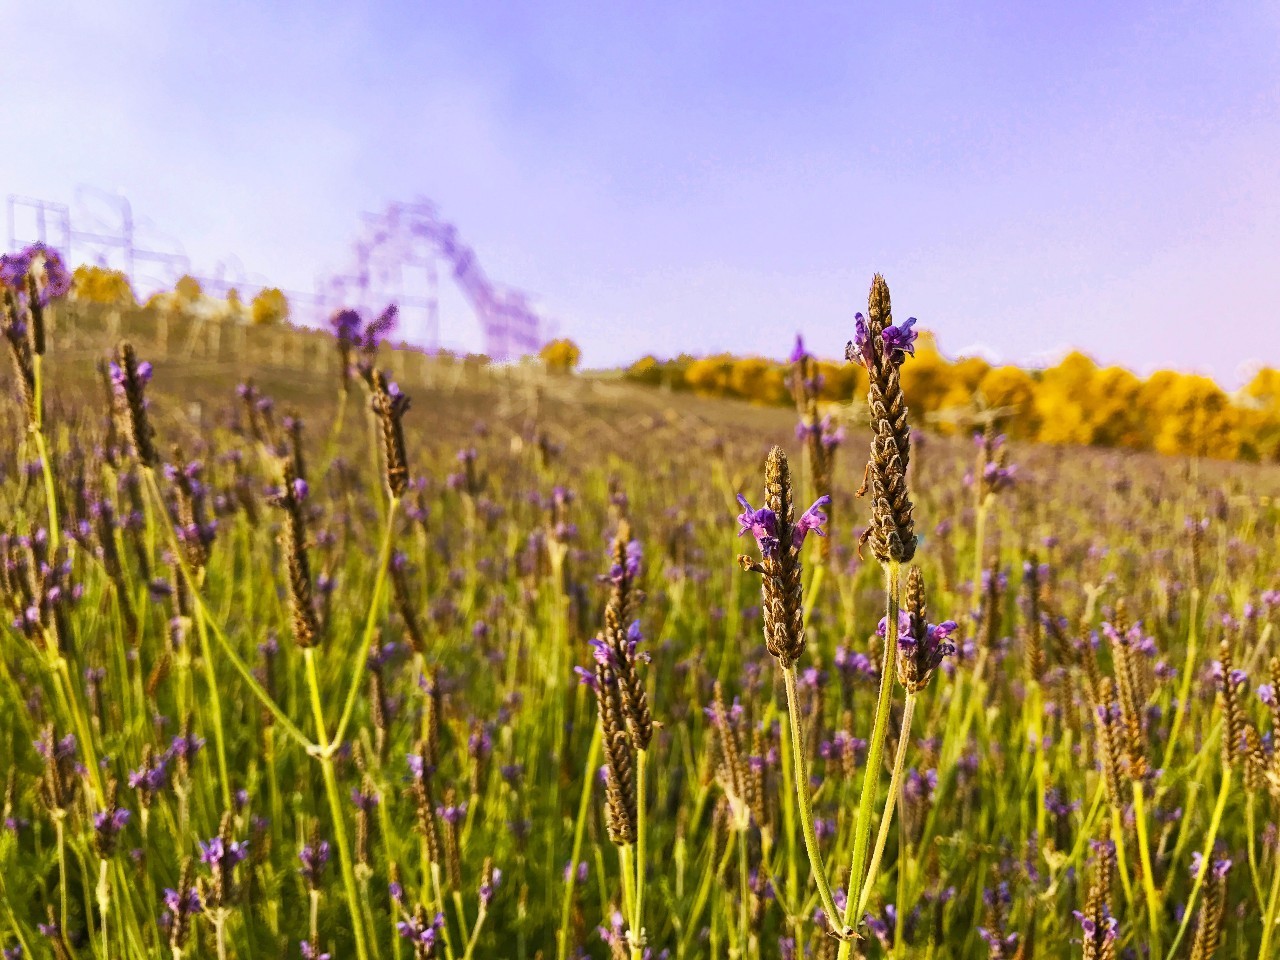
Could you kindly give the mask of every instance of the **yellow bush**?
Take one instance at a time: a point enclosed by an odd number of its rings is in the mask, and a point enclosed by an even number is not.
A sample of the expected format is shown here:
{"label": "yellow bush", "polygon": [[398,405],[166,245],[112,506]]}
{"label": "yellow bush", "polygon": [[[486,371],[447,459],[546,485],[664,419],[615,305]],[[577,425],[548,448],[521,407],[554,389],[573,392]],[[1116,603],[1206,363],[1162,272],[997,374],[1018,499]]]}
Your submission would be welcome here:
{"label": "yellow bush", "polygon": [[581,359],[581,351],[577,344],[566,337],[548,342],[540,351],[539,356],[549,372],[560,374],[568,374],[577,368]]}
{"label": "yellow bush", "polygon": [[128,278],[123,272],[95,265],[80,265],[73,271],[71,298],[84,302],[131,307],[137,306],[137,301]]}
{"label": "yellow bush", "polygon": [[777,405],[788,402],[789,396],[782,367],[775,362],[758,357],[748,357],[733,361],[728,370],[728,386],[730,391],[738,397],[755,403]]}
{"label": "yellow bush", "polygon": [[251,304],[251,318],[254,325],[272,325],[281,323],[289,317],[289,306],[287,298],[283,292],[276,288],[265,288],[254,297]]}

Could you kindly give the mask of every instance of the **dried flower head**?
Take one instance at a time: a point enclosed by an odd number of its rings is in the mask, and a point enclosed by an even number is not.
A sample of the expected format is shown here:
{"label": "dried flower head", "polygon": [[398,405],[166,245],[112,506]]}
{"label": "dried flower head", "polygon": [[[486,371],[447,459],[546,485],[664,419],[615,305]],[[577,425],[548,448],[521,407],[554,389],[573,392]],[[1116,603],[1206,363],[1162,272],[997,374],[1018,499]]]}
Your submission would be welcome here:
{"label": "dried flower head", "polygon": [[825,536],[822,526],[826,519],[821,509],[829,502],[829,497],[821,497],[796,521],[794,517],[792,482],[786,454],[776,446],[770,451],[766,464],[766,506],[755,511],[743,496],[738,496],[744,512],[739,515],[739,536],[749,532],[754,536],[761,551],[761,560],[740,555],[739,562],[743,569],[762,574],[763,622],[767,649],[785,669],[795,663],[803,653],[805,645],[803,619],[800,550],[809,532]]}
{"label": "dried flower head", "polygon": [[867,319],[860,314],[855,319],[856,337],[847,346],[846,359],[863,363],[869,374],[868,404],[873,435],[866,477],[872,498],[872,521],[863,537],[870,540],[873,552],[882,563],[909,561],[914,555],[916,544],[912,506],[907,485],[911,438],[906,405],[900,382],[899,368],[914,341],[913,320],[898,328],[892,324],[889,290],[882,276],[876,274],[871,287]]}

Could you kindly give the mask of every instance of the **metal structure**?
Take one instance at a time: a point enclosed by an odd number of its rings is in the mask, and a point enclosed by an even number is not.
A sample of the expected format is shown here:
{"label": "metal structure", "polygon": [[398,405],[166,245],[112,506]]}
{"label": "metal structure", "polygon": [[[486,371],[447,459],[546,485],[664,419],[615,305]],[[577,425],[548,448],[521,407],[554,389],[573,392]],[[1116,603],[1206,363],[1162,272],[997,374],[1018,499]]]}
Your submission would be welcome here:
{"label": "metal structure", "polygon": [[[441,348],[440,285],[442,268],[468,305],[483,335],[484,351],[491,359],[503,360],[538,350],[551,331],[524,293],[489,280],[474,250],[462,240],[455,226],[441,219],[433,203],[421,198],[411,203],[392,203],[380,214],[362,214],[360,232],[353,244],[349,263],[345,270],[319,278],[314,293],[285,290],[296,322],[322,327],[335,310],[348,306],[379,313],[389,302],[399,305],[402,339],[431,351]],[[234,256],[218,263],[209,275],[196,274],[180,243],[171,237],[145,243],[138,236],[160,237],[152,225],[135,221],[131,204],[126,197],[83,186],[77,188],[74,205],[16,195],[8,196],[8,232],[9,250],[40,240],[59,250],[73,263],[90,263],[122,270],[142,295],[171,288],[183,274],[194,275],[208,295],[223,298],[234,287],[246,301],[267,285],[266,280],[250,276]]]}
{"label": "metal structure", "polygon": [[473,249],[461,239],[455,226],[440,219],[435,206],[424,198],[411,203],[393,202],[382,214],[363,214],[363,229],[353,246],[353,267],[348,273],[331,276],[322,282],[320,293],[328,310],[346,304],[377,311],[391,301],[399,306],[402,324],[410,332],[410,340],[436,347],[440,342],[439,287],[441,262],[445,266],[479,322],[484,338],[484,352],[493,359],[505,359],[538,350],[547,334],[547,327],[522,292],[495,283],[487,277]]}

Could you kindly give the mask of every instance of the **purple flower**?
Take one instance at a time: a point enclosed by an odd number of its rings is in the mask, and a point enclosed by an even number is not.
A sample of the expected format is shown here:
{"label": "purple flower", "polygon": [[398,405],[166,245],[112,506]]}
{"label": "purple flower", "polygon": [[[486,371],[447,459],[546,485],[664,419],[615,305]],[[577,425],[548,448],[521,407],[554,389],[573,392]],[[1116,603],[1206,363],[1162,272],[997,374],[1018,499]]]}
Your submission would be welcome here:
{"label": "purple flower", "polygon": [[[1073,910],[1074,917],[1080,922],[1085,939],[1089,942],[1098,943],[1099,925],[1094,919],[1077,910]],[[1117,936],[1118,921],[1110,913],[1109,909],[1104,906],[1105,913],[1102,919],[1101,937],[1105,941],[1113,941]]]}
{"label": "purple flower", "polygon": [[32,257],[29,248],[18,253],[0,255],[0,285],[18,289],[30,268]]}
{"label": "purple flower", "polygon": [[775,556],[778,545],[776,533],[777,521],[774,512],[767,507],[763,507],[758,510],[753,509],[744,496],[739,493],[737,500],[744,510],[737,518],[741,528],[738,533],[739,537],[749,532],[755,537],[763,555],[767,557]]}
{"label": "purple flower", "polygon": [[916,318],[910,318],[900,326],[890,325],[885,328],[882,334],[882,340],[884,351],[894,366],[901,366],[908,354],[914,357],[914,345],[919,335],[912,328],[917,322]]}
{"label": "purple flower", "polygon": [[466,802],[455,805],[443,805],[437,807],[436,812],[441,818],[445,822],[451,825],[455,825],[461,822],[465,816],[467,808]]}
{"label": "purple flower", "polygon": [[493,868],[490,873],[489,877],[482,882],[479,888],[479,899],[482,906],[487,908],[491,903],[497,887],[500,885],[502,876],[501,870],[497,868]]}
{"label": "purple flower", "polygon": [[397,932],[403,938],[427,948],[435,947],[439,931],[443,927],[444,919],[442,914],[437,914],[429,926],[420,916],[412,916],[407,919],[397,923]]}
{"label": "purple flower", "polygon": [[199,841],[200,853],[200,861],[210,867],[214,871],[226,874],[237,864],[245,859],[248,851],[247,842],[232,841],[226,844],[220,836],[215,836],[210,841]]}
{"label": "purple flower", "polygon": [[313,844],[306,845],[299,851],[299,859],[302,865],[299,870],[310,888],[318,888],[322,871],[329,859],[330,849],[328,842],[323,840]]}
{"label": "purple flower", "polygon": [[417,753],[410,753],[406,755],[407,762],[412,776],[415,780],[423,780],[427,772],[427,765],[423,756]]}
{"label": "purple flower", "polygon": [[846,360],[851,361],[857,360],[869,369],[874,366],[875,360],[874,349],[871,334],[866,318],[860,312],[855,315],[855,338],[846,346]]}
{"label": "purple flower", "polygon": [[352,802],[359,809],[369,814],[376,807],[380,800],[379,795],[375,792],[364,793],[358,788],[352,788],[351,793]]}
{"label": "purple flower", "polygon": [[805,348],[802,335],[797,334],[795,345],[788,359],[790,363],[798,363],[805,359],[809,355]]}
{"label": "purple flower", "polygon": [[[1221,858],[1210,862],[1209,869],[1218,880],[1225,878],[1232,865],[1232,860],[1225,858]],[[1204,859],[1200,851],[1195,851],[1192,855],[1190,873],[1193,879],[1198,877],[1205,868]]]}
{"label": "purple flower", "polygon": [[202,912],[203,906],[198,893],[194,886],[181,892],[172,888],[165,888],[163,895],[164,902],[169,911],[175,914],[193,915]]}
{"label": "purple flower", "polygon": [[1273,685],[1269,684],[1260,684],[1256,692],[1259,699],[1265,704],[1269,706],[1275,706],[1277,701],[1275,689]]}
{"label": "purple flower", "polygon": [[164,789],[168,782],[168,770],[169,758],[166,753],[155,757],[148,763],[129,773],[127,781],[130,788],[154,794]]}
{"label": "purple flower", "polygon": [[118,808],[100,811],[94,814],[92,820],[95,833],[95,842],[100,855],[109,856],[115,847],[117,837],[129,822],[131,818],[130,810]]}
{"label": "purple flower", "polygon": [[795,525],[792,536],[793,545],[797,550],[802,546],[807,535],[811,531],[816,535],[822,537],[827,536],[821,526],[827,521],[827,516],[820,509],[830,503],[830,496],[824,494],[810,506],[800,518]]}
{"label": "purple flower", "polygon": [[989,945],[990,956],[999,957],[1010,955],[1012,951],[1016,950],[1019,936],[1016,932],[1003,937],[999,933],[980,926],[978,932],[982,939]]}
{"label": "purple flower", "polygon": [[1016,465],[1002,466],[995,462],[988,462],[983,469],[983,479],[990,489],[998,492],[1010,487],[1014,482],[1017,469]]}
{"label": "purple flower", "polygon": [[304,940],[299,943],[300,954],[304,960],[331,960],[331,954],[327,952],[319,953],[319,947],[312,945],[308,940]]}

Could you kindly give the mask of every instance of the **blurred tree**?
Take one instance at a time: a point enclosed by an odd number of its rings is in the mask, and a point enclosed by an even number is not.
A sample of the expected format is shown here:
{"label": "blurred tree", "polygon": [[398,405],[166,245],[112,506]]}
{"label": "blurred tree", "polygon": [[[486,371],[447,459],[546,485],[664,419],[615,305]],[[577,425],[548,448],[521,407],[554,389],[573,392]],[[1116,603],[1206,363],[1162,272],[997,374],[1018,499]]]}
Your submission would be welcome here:
{"label": "blurred tree", "polygon": [[773,405],[785,404],[791,398],[785,381],[783,368],[778,363],[759,357],[747,357],[734,360],[728,370],[728,387],[731,393],[742,399],[755,403]]}
{"label": "blurred tree", "polygon": [[539,355],[549,372],[557,374],[568,374],[577,368],[581,359],[581,351],[577,344],[566,337],[548,342],[541,350]]}
{"label": "blurred tree", "polygon": [[1036,406],[1036,383],[1028,372],[1018,367],[1006,365],[989,369],[978,384],[978,390],[985,399],[987,406],[998,408],[1009,408],[1009,413],[1000,419],[1001,429],[1012,437],[1025,439],[1035,436],[1039,428],[1040,414]]}
{"label": "blurred tree", "polygon": [[1091,443],[1111,447],[1146,448],[1150,446],[1149,425],[1144,422],[1144,411],[1142,405],[1142,381],[1130,371],[1121,367],[1111,366],[1095,372],[1090,384],[1091,393],[1076,398],[1076,406],[1081,408],[1090,427]]}
{"label": "blurred tree", "polygon": [[1040,421],[1037,439],[1049,444],[1092,444],[1094,436],[1094,423],[1085,408],[1092,396],[1094,380],[1098,369],[1094,361],[1083,353],[1072,351],[1057,364],[1043,372],[1036,394],[1036,408]]}
{"label": "blurred tree", "polygon": [[289,315],[289,305],[285,294],[277,288],[264,288],[253,299],[251,305],[251,318],[254,325],[262,326],[279,324],[285,321]]}
{"label": "blurred tree", "polygon": [[199,281],[189,275],[184,275],[175,283],[174,292],[178,300],[188,303],[198,302],[204,294]]}
{"label": "blurred tree", "polygon": [[1238,409],[1233,407],[1225,393],[1208,377],[1160,371],[1147,380],[1143,387],[1144,406],[1153,413],[1154,448],[1161,453],[1223,458],[1234,458],[1240,448],[1239,426],[1241,421]]}
{"label": "blurred tree", "polygon": [[646,355],[629,366],[624,375],[626,379],[656,387],[662,382],[662,366],[658,360],[651,355]]}
{"label": "blurred tree", "polygon": [[121,306],[137,307],[137,300],[127,276],[121,271],[94,265],[80,265],[73,271],[71,298],[84,302]]}
{"label": "blurred tree", "polygon": [[1261,368],[1244,388],[1242,392],[1245,398],[1263,408],[1280,408],[1280,370],[1268,367]]}
{"label": "blurred tree", "polygon": [[729,393],[730,367],[734,359],[728,354],[697,359],[688,365],[685,374],[685,380],[691,391],[704,396],[724,396]]}

